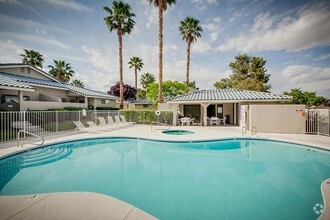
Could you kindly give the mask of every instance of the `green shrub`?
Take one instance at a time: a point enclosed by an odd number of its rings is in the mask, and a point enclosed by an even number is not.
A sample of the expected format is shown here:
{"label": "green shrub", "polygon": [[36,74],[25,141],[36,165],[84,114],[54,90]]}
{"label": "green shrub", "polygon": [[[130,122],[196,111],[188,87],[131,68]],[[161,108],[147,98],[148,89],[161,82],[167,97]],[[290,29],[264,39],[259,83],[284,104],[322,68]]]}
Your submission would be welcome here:
{"label": "green shrub", "polygon": [[[48,111],[79,111],[85,108],[77,107],[65,107],[63,108],[52,108],[45,110]],[[38,109],[37,111],[39,111]]]}
{"label": "green shrub", "polygon": [[133,109],[135,110],[129,109],[125,109],[123,110],[119,110],[119,114],[122,115],[124,115],[127,121],[132,121],[143,124],[149,124],[154,121],[162,123],[171,124],[169,125],[173,124],[173,112],[171,111],[161,111],[161,113],[158,117],[155,113],[155,110],[147,110]]}
{"label": "green shrub", "polygon": [[96,107],[96,110],[119,110],[119,108],[107,107]]}

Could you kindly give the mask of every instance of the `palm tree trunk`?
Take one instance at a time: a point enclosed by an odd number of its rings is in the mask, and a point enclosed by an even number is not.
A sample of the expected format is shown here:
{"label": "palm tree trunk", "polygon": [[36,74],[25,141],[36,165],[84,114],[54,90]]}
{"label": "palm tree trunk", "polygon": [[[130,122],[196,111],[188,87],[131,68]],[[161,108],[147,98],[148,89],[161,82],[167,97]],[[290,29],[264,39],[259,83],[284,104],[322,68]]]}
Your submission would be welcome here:
{"label": "palm tree trunk", "polygon": [[187,59],[186,74],[186,83],[188,87],[189,81],[189,76],[190,60],[190,48],[191,42],[188,38],[187,47],[187,52],[186,50],[187,55]]}
{"label": "palm tree trunk", "polygon": [[163,75],[162,77],[163,67],[163,29],[163,1],[160,1],[160,3],[158,7],[159,11],[159,33],[158,37],[159,43],[159,80],[158,103],[163,103],[162,84]]}
{"label": "palm tree trunk", "polygon": [[123,62],[122,45],[122,28],[120,23],[119,25],[117,35],[118,35],[119,49],[119,65],[120,83],[120,109],[123,109],[123,77]]}
{"label": "palm tree trunk", "polygon": [[138,90],[137,85],[137,69],[135,66],[135,83],[136,95],[136,99],[137,97],[137,88]]}

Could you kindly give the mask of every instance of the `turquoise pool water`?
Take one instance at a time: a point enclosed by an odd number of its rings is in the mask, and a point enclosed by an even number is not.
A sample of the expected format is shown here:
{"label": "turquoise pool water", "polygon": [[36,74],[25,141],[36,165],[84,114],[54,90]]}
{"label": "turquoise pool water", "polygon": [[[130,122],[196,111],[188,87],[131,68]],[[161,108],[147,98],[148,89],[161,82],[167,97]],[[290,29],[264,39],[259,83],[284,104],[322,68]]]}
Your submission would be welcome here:
{"label": "turquoise pool water", "polygon": [[0,195],[12,195],[74,191],[88,191],[109,195],[127,202],[161,219],[317,219],[318,215],[313,210],[314,206],[319,203],[323,204],[320,188],[321,182],[330,176],[330,152],[316,149],[311,150],[302,146],[285,143],[260,140],[233,140],[187,143],[162,142],[137,139],[114,138],[110,139],[99,139],[78,141],[54,145],[19,154],[0,160]]}
{"label": "turquoise pool water", "polygon": [[194,134],[195,132],[187,130],[165,130],[167,131],[163,131],[162,133],[172,135],[181,135]]}

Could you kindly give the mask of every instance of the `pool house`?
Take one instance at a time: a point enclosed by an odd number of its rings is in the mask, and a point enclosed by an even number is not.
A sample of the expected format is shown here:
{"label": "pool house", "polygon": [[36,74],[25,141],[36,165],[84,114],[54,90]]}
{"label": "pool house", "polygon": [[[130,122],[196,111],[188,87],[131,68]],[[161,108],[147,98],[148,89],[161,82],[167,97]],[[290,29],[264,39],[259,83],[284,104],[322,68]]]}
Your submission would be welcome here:
{"label": "pool house", "polygon": [[[219,125],[246,126],[247,130],[251,130],[253,126],[258,126],[262,130],[268,132],[280,132],[284,131],[291,133],[302,133],[303,121],[301,115],[296,113],[302,111],[306,107],[298,105],[284,105],[283,102],[290,100],[291,96],[280,95],[264,92],[234,89],[215,89],[213,90],[200,90],[190,93],[178,96],[168,100],[166,104],[160,105],[160,109],[173,110],[173,125],[184,125],[180,123],[182,118],[188,118],[192,119],[190,125],[210,126]],[[298,124],[298,129],[290,131],[289,124],[288,123]],[[287,123],[282,122],[287,120]]]}

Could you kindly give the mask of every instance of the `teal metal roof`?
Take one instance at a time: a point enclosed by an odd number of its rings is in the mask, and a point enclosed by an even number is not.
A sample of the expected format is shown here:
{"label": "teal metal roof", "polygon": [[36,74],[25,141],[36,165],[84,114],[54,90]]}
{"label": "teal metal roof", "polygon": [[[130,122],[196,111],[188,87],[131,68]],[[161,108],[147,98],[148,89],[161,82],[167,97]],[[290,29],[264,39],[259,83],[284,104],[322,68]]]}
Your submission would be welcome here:
{"label": "teal metal roof", "polygon": [[31,83],[30,84],[46,86],[52,87],[61,88],[77,93],[84,96],[98,97],[112,99],[118,99],[118,97],[110,95],[107,94],[102,92],[96,91],[89,89],[78,87],[68,84],[62,83],[46,80],[39,79],[28,77],[17,75],[5,73],[0,72],[0,76],[3,77],[3,83],[11,84],[13,88],[14,87],[21,88],[18,86],[24,86],[22,85],[28,86],[32,89],[34,90],[35,89],[31,86],[27,84]]}
{"label": "teal metal roof", "polygon": [[22,82],[17,81],[17,80],[11,78],[4,75],[1,75],[0,73],[0,86],[16,88],[21,89],[35,91],[35,89],[33,87],[26,84]]}
{"label": "teal metal roof", "polygon": [[231,89],[216,89],[214,90],[202,90],[187,94],[177,96],[166,101],[170,103],[173,102],[196,102],[200,101],[201,102],[205,101],[209,102],[214,101],[267,101],[265,100],[274,101],[281,101],[290,100],[291,96],[279,95],[271,93],[254,91],[247,90]]}

